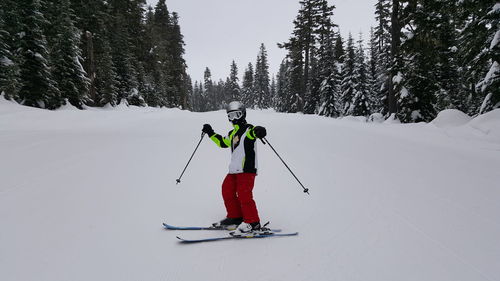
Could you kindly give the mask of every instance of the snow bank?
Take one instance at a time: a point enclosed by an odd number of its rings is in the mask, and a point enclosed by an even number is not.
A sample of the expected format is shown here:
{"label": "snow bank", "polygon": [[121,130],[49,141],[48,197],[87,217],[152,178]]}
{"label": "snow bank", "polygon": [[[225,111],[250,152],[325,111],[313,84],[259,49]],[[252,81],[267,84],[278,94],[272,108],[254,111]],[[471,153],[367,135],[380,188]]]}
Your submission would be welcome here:
{"label": "snow bank", "polygon": [[19,104],[13,101],[9,100],[6,99],[2,91],[2,94],[0,94],[0,114],[12,113],[16,112],[37,111],[44,111],[44,110],[37,108],[25,106]]}
{"label": "snow bank", "polygon": [[383,123],[385,121],[384,116],[380,113],[373,113],[368,119],[369,122],[376,123]]}
{"label": "snow bank", "polygon": [[59,111],[74,111],[79,110],[78,108],[74,106],[66,99],[64,105],[57,109]]}
{"label": "snow bank", "polygon": [[480,131],[486,135],[492,138],[498,139],[500,142],[500,109],[495,109],[495,110],[488,112],[477,117],[468,123],[468,126]]}
{"label": "snow bank", "polygon": [[367,120],[367,118],[363,116],[344,116],[346,117],[342,117],[340,120],[346,121],[361,122],[366,122]]}
{"label": "snow bank", "polygon": [[401,123],[394,113],[390,115],[387,119],[387,120],[384,121],[384,124],[401,124]]}
{"label": "snow bank", "polygon": [[461,126],[465,124],[471,120],[472,118],[466,114],[459,110],[455,109],[446,109],[448,110],[441,111],[438,115],[431,123],[437,127],[442,128]]}

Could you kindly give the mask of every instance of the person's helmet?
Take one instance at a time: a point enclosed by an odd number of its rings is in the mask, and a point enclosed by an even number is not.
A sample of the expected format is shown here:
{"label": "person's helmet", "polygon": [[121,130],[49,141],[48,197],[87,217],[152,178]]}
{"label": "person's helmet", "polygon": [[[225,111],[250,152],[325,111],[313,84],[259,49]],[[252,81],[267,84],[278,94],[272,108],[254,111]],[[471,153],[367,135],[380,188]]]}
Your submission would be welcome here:
{"label": "person's helmet", "polygon": [[244,120],[246,116],[246,109],[244,105],[240,102],[238,101],[235,101],[231,102],[227,105],[226,110],[228,117],[229,121],[233,122],[234,123],[238,121],[239,120]]}

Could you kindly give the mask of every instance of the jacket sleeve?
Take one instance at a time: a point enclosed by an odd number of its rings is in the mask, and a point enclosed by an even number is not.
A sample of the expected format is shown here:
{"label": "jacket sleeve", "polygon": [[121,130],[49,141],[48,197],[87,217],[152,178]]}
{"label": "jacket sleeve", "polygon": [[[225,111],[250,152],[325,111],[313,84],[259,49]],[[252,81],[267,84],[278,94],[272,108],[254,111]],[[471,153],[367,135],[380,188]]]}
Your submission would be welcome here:
{"label": "jacket sleeve", "polygon": [[256,137],[254,130],[255,126],[251,125],[249,125],[250,129],[248,130],[246,134],[247,138],[253,141],[255,141]]}
{"label": "jacket sleeve", "polygon": [[215,142],[215,144],[222,148],[226,148],[230,147],[231,143],[230,136],[232,131],[230,131],[226,137],[224,137],[216,133],[215,133],[211,136],[210,137],[211,140]]}

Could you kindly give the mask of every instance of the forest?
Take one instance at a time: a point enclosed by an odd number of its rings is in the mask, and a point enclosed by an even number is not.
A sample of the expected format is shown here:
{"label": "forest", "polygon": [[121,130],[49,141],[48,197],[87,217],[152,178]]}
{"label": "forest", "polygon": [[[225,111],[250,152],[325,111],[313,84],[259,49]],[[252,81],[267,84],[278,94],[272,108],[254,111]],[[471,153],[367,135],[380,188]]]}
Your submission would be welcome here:
{"label": "forest", "polygon": [[257,42],[256,61],[248,63],[241,74],[235,61],[228,66],[229,77],[214,82],[208,65],[202,81],[193,81],[187,71],[183,36],[177,13],[168,10],[165,0],[159,0],[155,7],[147,6],[145,0],[3,0],[0,4],[0,92],[5,98],[29,106],[54,110],[68,103],[78,108],[112,106],[124,103],[128,105],[177,108],[195,111],[209,111],[221,109],[231,100],[241,100],[250,108],[261,109],[272,108],[280,112],[299,112],[330,117],[355,116],[394,118],[406,123],[433,120],[441,110],[456,109],[474,116],[500,107],[500,4],[495,0],[378,0],[374,8],[377,25],[371,28],[369,42],[364,42],[362,34],[349,34],[348,38],[342,38],[340,31],[343,27],[335,24],[335,7],[326,0],[302,0],[288,41],[276,43],[287,52],[276,75],[270,74],[266,46]]}

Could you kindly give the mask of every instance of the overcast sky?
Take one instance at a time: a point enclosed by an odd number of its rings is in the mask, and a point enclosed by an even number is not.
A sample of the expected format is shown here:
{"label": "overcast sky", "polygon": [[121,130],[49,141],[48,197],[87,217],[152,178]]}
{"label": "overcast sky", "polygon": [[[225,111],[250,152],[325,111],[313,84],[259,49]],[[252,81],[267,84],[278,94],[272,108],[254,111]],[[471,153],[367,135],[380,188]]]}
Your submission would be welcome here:
{"label": "overcast sky", "polygon": [[[300,7],[299,0],[167,0],[166,4],[170,12],[175,12],[179,13],[181,30],[184,36],[188,72],[194,81],[203,79],[203,74],[206,67],[210,68],[213,80],[225,79],[229,74],[230,64],[234,58],[238,66],[240,79],[249,62],[255,63],[260,44],[264,43],[267,49],[271,75],[275,74],[279,68],[279,64],[286,54],[285,50],[279,49],[276,44],[288,40],[293,29],[293,22]],[[357,40],[360,32],[364,32],[364,38],[368,38],[370,27],[375,24],[374,7],[376,0],[329,0],[329,3],[336,6],[333,18],[334,23],[338,24],[343,37],[346,38],[350,31]],[[154,7],[158,0],[147,0],[148,4]]]}

